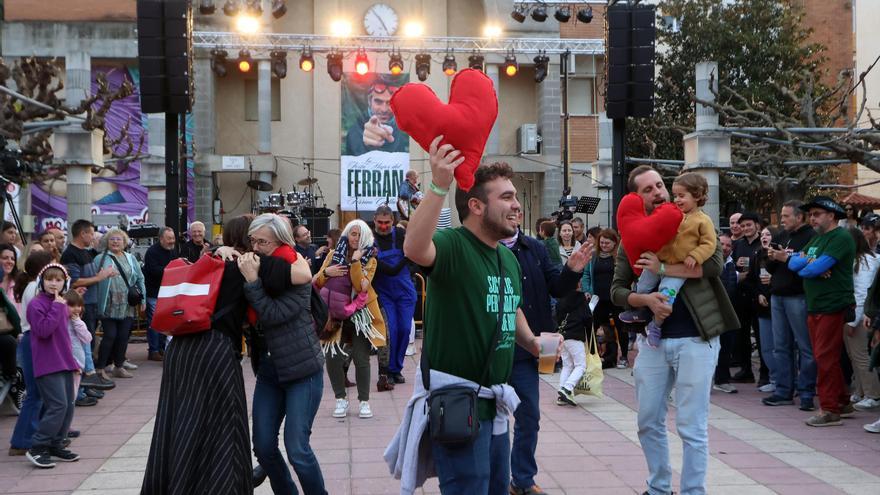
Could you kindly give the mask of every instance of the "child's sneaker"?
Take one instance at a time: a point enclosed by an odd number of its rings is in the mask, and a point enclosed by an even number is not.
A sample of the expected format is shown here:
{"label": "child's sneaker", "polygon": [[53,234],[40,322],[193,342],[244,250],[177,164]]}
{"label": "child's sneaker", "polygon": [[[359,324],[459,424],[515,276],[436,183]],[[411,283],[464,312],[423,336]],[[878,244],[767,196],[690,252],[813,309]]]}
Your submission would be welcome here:
{"label": "child's sneaker", "polygon": [[622,322],[630,324],[635,323],[644,323],[649,321],[653,315],[649,308],[641,308],[639,309],[628,310],[619,314],[619,318]]}
{"label": "child's sneaker", "polygon": [[67,449],[63,448],[49,448],[49,455],[54,458],[63,462],[73,462],[79,460],[80,456]]}
{"label": "child's sneaker", "polygon": [[558,397],[568,405],[577,406],[573,392],[563,387],[561,387],[558,392]]}
{"label": "child's sneaker", "polygon": [[40,448],[32,448],[27,451],[26,455],[27,459],[37,467],[45,469],[56,467],[56,463],[52,462],[48,449]]}
{"label": "child's sneaker", "polygon": [[[566,406],[569,404],[561,398],[562,397],[557,396],[556,401],[556,405],[561,406]],[[880,423],[880,421],[877,422]]]}
{"label": "child's sneaker", "polygon": [[653,348],[659,347],[661,340],[661,327],[657,325],[655,321],[651,320],[648,324],[646,328],[647,341],[649,345]]}

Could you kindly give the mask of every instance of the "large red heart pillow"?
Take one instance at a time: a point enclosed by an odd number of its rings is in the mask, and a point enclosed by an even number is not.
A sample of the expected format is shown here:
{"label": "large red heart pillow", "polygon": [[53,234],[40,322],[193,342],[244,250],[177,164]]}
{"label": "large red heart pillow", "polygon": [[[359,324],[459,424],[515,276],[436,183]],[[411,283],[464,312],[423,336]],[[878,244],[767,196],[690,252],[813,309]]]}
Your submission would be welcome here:
{"label": "large red heart pillow", "polygon": [[629,193],[623,198],[618,206],[617,217],[617,222],[622,244],[624,245],[629,261],[637,275],[642,270],[635,268],[635,263],[639,258],[641,254],[648,251],[655,253],[676,237],[683,215],[682,211],[672,203],[665,203],[655,208],[650,215],[646,215],[642,198],[637,193]]}
{"label": "large red heart pillow", "polygon": [[490,133],[498,114],[497,98],[491,79],[482,72],[474,69],[463,69],[453,78],[448,104],[442,103],[428,85],[417,83],[408,83],[395,92],[390,102],[398,127],[415,139],[424,150],[428,151],[431,143],[437,136],[444,135],[441,144],[449,144],[463,153],[466,160],[455,169],[455,177],[459,188],[468,192],[474,183],[474,173],[479,165]]}

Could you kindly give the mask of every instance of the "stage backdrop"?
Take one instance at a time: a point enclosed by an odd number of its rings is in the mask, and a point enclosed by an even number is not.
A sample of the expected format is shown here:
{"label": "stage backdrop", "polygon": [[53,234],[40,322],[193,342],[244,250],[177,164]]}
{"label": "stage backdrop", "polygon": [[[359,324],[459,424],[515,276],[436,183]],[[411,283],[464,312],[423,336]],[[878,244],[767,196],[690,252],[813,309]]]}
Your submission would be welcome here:
{"label": "stage backdrop", "polygon": [[[345,73],[342,82],[342,98],[341,121],[342,130],[341,161],[340,204],[343,211],[373,211],[380,205],[388,203],[394,208],[399,187],[409,167],[409,136],[398,129],[389,105],[391,95],[401,86],[409,81],[409,74],[394,75],[370,73],[364,76],[354,73]],[[364,143],[364,128],[378,125],[392,134],[394,140],[387,140],[379,146],[371,146]]]}
{"label": "stage backdrop", "polygon": [[[119,167],[118,172],[112,166],[93,176],[93,214],[126,214],[131,224],[154,223],[163,226],[165,218],[149,219],[147,213],[147,189],[140,184],[140,161],[134,161],[126,167]],[[139,97],[139,69],[122,66],[104,66],[92,68],[92,91],[97,91],[96,74],[105,73],[112,91],[128,80],[135,84],[135,92],[127,98],[114,102],[106,116],[106,132],[110,138],[116,138],[129,121],[128,132],[136,146],[147,125],[147,116],[141,112]],[[39,233],[52,226],[67,229],[66,179],[63,175],[32,186],[32,212],[35,217],[35,232]],[[187,186],[189,199],[188,221],[193,221],[195,212],[193,162],[188,160]],[[188,114],[186,129],[188,156],[192,156],[192,137],[193,123],[192,116]],[[146,135],[142,149],[143,155],[148,152],[149,136]],[[116,151],[125,152],[128,144],[119,144]],[[208,223],[209,219],[199,219]],[[108,167],[115,164],[106,163]]]}

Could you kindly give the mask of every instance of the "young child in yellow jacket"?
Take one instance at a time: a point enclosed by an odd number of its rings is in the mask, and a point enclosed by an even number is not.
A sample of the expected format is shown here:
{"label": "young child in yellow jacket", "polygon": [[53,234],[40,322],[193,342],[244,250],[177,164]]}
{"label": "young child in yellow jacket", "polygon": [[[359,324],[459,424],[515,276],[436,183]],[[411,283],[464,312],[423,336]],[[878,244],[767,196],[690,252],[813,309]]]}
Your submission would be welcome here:
{"label": "young child in yellow jacket", "polygon": [[[672,187],[673,201],[684,214],[676,237],[656,253],[661,262],[668,264],[684,263],[689,269],[705,262],[715,252],[717,239],[715,227],[710,217],[703,212],[701,208],[708,200],[708,182],[702,175],[687,171],[675,179]],[[673,304],[686,279],[655,274],[648,270],[643,270],[638,282],[636,293],[649,294],[659,287],[659,292],[667,296],[669,306]],[[649,345],[656,348],[660,342],[663,319],[655,315],[648,325],[646,331]],[[637,310],[624,312],[620,316],[621,320],[627,322],[646,321],[651,313]]]}

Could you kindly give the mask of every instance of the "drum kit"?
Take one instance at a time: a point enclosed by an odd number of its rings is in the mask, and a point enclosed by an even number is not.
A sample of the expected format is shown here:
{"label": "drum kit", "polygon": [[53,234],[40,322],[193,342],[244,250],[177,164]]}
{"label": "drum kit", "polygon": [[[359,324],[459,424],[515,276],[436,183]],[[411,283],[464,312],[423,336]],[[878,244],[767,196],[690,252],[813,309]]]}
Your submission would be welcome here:
{"label": "drum kit", "polygon": [[[316,217],[326,218],[332,215],[332,210],[328,210],[324,205],[318,206],[319,199],[322,204],[324,199],[319,187],[316,195],[313,188],[318,182],[317,178],[307,177],[297,182],[295,186],[300,186],[303,190],[293,190],[285,193],[281,191],[271,193],[255,202],[252,209],[254,214],[273,213],[290,218],[294,226],[302,224],[309,226],[311,231],[315,229],[311,226],[315,221]],[[258,191],[267,192],[272,190],[273,186],[266,182],[258,180],[251,180],[246,183],[249,187]]]}

